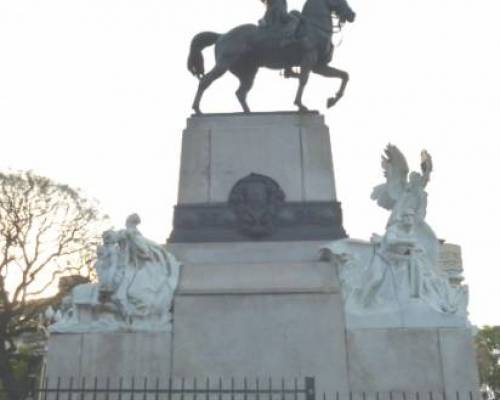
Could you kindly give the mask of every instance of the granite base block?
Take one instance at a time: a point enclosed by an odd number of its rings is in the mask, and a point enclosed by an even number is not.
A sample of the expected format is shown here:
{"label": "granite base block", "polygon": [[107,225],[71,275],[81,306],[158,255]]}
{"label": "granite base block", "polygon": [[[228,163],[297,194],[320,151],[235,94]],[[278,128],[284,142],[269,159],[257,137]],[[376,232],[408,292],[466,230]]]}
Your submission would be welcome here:
{"label": "granite base block", "polygon": [[433,392],[437,394],[462,392],[466,396],[479,393],[477,366],[472,343],[470,330],[465,328],[428,329],[424,328],[387,328],[371,329],[348,329],[347,334],[347,350],[351,390],[358,392],[418,392],[427,394]]}
{"label": "granite base block", "polygon": [[59,378],[66,381],[73,378],[76,386],[84,377],[87,384],[94,383],[94,378],[98,378],[100,384],[104,385],[108,377],[112,380],[111,384],[117,385],[121,377],[128,386],[132,378],[141,379],[147,377],[152,382],[159,378],[162,382],[166,382],[170,376],[171,366],[171,333],[115,333],[57,334],[51,335],[48,346],[48,355],[46,367],[46,376],[53,382]]}
{"label": "granite base block", "polygon": [[256,377],[291,378],[309,376],[316,377],[318,390],[329,392],[336,390],[348,390],[344,327],[340,294],[261,294],[257,295],[230,295],[178,296],[175,301],[176,320],[174,326],[173,377],[193,376],[230,377]]}

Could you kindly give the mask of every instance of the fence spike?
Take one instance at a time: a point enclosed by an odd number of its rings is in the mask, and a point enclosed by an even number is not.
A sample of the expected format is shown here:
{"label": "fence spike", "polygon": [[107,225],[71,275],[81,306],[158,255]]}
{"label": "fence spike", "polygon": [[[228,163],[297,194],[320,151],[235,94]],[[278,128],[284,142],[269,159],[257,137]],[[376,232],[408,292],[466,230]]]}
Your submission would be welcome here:
{"label": "fence spike", "polygon": [[43,391],[44,395],[43,400],[47,400],[47,392],[49,385],[49,378],[47,375],[44,380],[43,386]]}
{"label": "fence spike", "polygon": [[160,383],[160,378],[158,377],[156,378],[155,391],[155,400],[159,400]]}
{"label": "fence spike", "polygon": [[69,380],[68,396],[68,400],[72,400],[73,387],[74,383],[74,378],[72,375]]}
{"label": "fence spike", "polygon": [[106,379],[106,400],[109,400],[110,395],[109,391],[110,393],[110,380],[111,380],[109,376]]}
{"label": "fence spike", "polygon": [[118,396],[118,400],[121,400],[122,399],[123,387],[123,377],[120,377],[119,380],[119,387]]}
{"label": "fence spike", "polygon": [[61,381],[61,377],[58,377],[57,381],[56,392],[56,400],[59,400],[60,391]]}
{"label": "fence spike", "polygon": [[84,400],[86,396],[86,390],[85,392],[86,384],[86,378],[87,377],[83,376],[81,382],[80,400]]}
{"label": "fence spike", "polygon": [[97,400],[97,394],[98,384],[98,380],[97,375],[94,379],[94,383],[93,396],[93,400]]}
{"label": "fence spike", "polygon": [[148,379],[146,376],[144,379],[144,389],[143,400],[147,400],[148,386]]}
{"label": "fence spike", "polygon": [[135,396],[135,377],[132,377],[131,382],[131,400],[134,400]]}
{"label": "fence spike", "polygon": [[184,376],[181,380],[181,391],[180,400],[184,400],[185,381],[185,377]]}

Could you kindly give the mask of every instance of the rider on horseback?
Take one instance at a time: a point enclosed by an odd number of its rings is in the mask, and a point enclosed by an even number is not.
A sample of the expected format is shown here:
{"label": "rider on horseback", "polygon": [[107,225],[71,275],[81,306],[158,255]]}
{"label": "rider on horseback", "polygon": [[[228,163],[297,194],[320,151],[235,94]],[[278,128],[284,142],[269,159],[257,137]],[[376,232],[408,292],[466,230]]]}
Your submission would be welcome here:
{"label": "rider on horseback", "polygon": [[[308,110],[302,102],[303,93],[311,72],[327,77],[340,79],[341,83],[335,95],[327,99],[327,107],[333,106],[343,96],[349,77],[348,73],[328,65],[332,55],[331,37],[335,33],[331,14],[335,14],[341,23],[354,21],[356,15],[346,0],[306,0],[301,13],[293,12],[287,13],[286,0],[262,0],[267,6],[266,15],[260,25],[246,24],[238,26],[223,34],[212,32],[201,32],[192,38],[187,65],[189,71],[200,79],[192,107],[196,114],[201,113],[200,103],[204,93],[212,83],[227,72],[231,72],[239,79],[240,85],[235,92],[244,112],[250,112],[247,102],[247,96],[252,87],[259,68],[285,69],[285,76],[296,76],[300,79],[294,103],[300,111]],[[202,50],[215,44],[215,66],[205,74]],[[291,71],[291,67],[300,67],[300,73],[296,74]]]}
{"label": "rider on horseback", "polygon": [[287,0],[261,0],[266,6],[266,12],[263,18],[259,22],[259,26],[272,34],[273,43],[276,41],[279,47],[284,47],[292,43],[296,40],[295,34],[300,21],[300,14],[295,11],[288,13]]}
{"label": "rider on horseback", "polygon": [[275,26],[279,24],[285,24],[289,22],[290,18],[288,14],[287,7],[287,0],[261,0],[266,6],[266,12],[263,18],[259,22],[259,26]]}

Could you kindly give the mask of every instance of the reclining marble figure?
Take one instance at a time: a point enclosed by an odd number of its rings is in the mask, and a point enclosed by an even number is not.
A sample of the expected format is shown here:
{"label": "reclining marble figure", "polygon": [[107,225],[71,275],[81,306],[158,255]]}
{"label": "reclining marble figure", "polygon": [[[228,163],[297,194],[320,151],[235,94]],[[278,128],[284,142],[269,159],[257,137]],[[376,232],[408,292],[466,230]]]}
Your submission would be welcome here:
{"label": "reclining marble figure", "polygon": [[95,268],[99,282],[80,285],[73,289],[70,296],[63,301],[57,322],[48,328],[52,333],[74,333],[108,331],[168,331],[171,326],[171,305],[178,281],[180,266],[177,260],[163,247],[144,237],[137,228],[140,222],[138,214],[133,214],[127,218],[125,229],[117,231],[109,230],[104,232],[102,236],[103,243],[97,250],[97,260]]}

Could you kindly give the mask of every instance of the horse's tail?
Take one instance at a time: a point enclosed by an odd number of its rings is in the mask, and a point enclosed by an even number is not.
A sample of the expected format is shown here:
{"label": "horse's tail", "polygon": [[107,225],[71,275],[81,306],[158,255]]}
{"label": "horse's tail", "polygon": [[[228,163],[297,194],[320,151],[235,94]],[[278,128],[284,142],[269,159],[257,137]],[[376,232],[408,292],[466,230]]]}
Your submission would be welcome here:
{"label": "horse's tail", "polygon": [[217,33],[211,32],[203,32],[198,34],[192,39],[191,43],[190,52],[188,58],[187,67],[190,72],[195,76],[200,77],[204,75],[205,71],[204,64],[204,60],[202,52],[203,49],[214,44],[218,39],[221,35]]}

